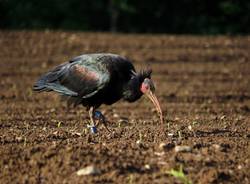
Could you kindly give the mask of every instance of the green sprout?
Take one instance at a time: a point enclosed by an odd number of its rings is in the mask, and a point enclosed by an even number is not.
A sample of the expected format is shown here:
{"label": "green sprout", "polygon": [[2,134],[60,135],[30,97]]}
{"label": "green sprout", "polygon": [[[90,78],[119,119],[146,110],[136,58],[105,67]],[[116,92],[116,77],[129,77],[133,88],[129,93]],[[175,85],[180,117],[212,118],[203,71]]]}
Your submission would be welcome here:
{"label": "green sprout", "polygon": [[193,121],[192,124],[193,126],[198,124],[198,122],[197,121]]}
{"label": "green sprout", "polygon": [[24,144],[23,144],[26,148],[27,143],[27,139],[28,138],[24,137]]}
{"label": "green sprout", "polygon": [[168,131],[170,128],[170,122],[168,120],[167,125]]}
{"label": "green sprout", "polygon": [[63,122],[59,121],[58,122],[57,127],[60,128],[61,127],[61,123]]}
{"label": "green sprout", "polygon": [[178,136],[181,141],[182,138],[182,134],[180,130],[178,132]]}
{"label": "green sprout", "polygon": [[133,184],[134,182],[134,176],[131,174],[130,174],[128,179],[129,181],[128,182],[129,184]]}
{"label": "green sprout", "polygon": [[30,97],[31,97],[33,93],[32,88],[28,88],[27,91],[27,96]]}
{"label": "green sprout", "polygon": [[142,143],[143,135],[140,131],[139,135],[139,139]]}
{"label": "green sprout", "polygon": [[192,181],[188,179],[186,175],[185,175],[183,171],[182,164],[179,169],[180,170],[176,170],[172,169],[170,171],[166,171],[166,173],[173,176],[178,179],[184,184],[192,184]]}

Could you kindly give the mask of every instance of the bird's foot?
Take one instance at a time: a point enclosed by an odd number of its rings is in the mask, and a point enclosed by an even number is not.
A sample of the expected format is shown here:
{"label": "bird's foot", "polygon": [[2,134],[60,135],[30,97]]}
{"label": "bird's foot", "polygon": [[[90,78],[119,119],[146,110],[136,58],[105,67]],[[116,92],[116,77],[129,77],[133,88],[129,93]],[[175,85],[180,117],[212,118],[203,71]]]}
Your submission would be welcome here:
{"label": "bird's foot", "polygon": [[96,125],[87,125],[88,128],[90,128],[91,133],[96,134],[97,133],[97,129]]}

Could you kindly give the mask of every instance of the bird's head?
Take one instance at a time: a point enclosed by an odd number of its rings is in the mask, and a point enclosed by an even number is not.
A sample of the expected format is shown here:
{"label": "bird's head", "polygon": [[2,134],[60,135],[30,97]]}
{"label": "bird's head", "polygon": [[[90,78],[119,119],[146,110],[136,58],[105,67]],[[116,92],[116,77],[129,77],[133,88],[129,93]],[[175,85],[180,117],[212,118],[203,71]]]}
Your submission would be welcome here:
{"label": "bird's head", "polygon": [[[144,94],[151,100],[160,116],[161,122],[162,124],[163,122],[163,117],[161,108],[158,100],[155,94],[155,86],[151,78],[151,76],[152,70],[144,70],[138,73],[133,72],[133,76],[130,82],[131,85],[133,90],[130,91],[133,93],[129,93],[132,95],[129,97],[133,97],[137,96],[136,98],[138,98],[142,95]],[[137,100],[135,99],[132,101]]]}
{"label": "bird's head", "polygon": [[156,109],[160,116],[161,122],[163,123],[162,111],[158,100],[155,94],[155,87],[153,81],[149,78],[145,78],[143,82],[142,82],[140,87],[140,91],[144,94],[152,101],[155,106]]}

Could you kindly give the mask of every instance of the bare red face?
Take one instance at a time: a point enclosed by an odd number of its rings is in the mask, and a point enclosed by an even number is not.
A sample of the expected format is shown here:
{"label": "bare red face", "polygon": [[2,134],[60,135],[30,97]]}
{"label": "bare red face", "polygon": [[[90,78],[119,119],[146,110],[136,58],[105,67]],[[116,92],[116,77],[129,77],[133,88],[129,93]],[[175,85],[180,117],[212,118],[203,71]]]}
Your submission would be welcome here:
{"label": "bare red face", "polygon": [[155,88],[153,83],[151,79],[147,78],[146,77],[141,85],[141,89],[140,89],[143,94],[144,92],[144,94],[148,92],[149,90],[153,92],[155,91]]}
{"label": "bare red face", "polygon": [[146,77],[141,85],[140,89],[142,93],[146,95],[153,103],[155,105],[156,109],[160,116],[161,123],[163,123],[163,117],[161,108],[158,100],[154,93],[155,92],[155,88],[153,83],[151,79],[147,78]]}

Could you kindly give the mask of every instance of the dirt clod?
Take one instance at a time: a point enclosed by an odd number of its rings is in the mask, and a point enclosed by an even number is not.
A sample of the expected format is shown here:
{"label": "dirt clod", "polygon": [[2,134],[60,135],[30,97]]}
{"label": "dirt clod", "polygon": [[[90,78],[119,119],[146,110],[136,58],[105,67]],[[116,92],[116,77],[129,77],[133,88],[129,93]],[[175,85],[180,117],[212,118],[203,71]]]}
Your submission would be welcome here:
{"label": "dirt clod", "polygon": [[88,166],[82,169],[78,170],[76,174],[79,176],[84,175],[96,175],[100,174],[100,170],[95,167],[96,166],[90,165],[92,166]]}
{"label": "dirt clod", "polygon": [[188,146],[175,146],[175,152],[190,152],[192,149],[192,147]]}

